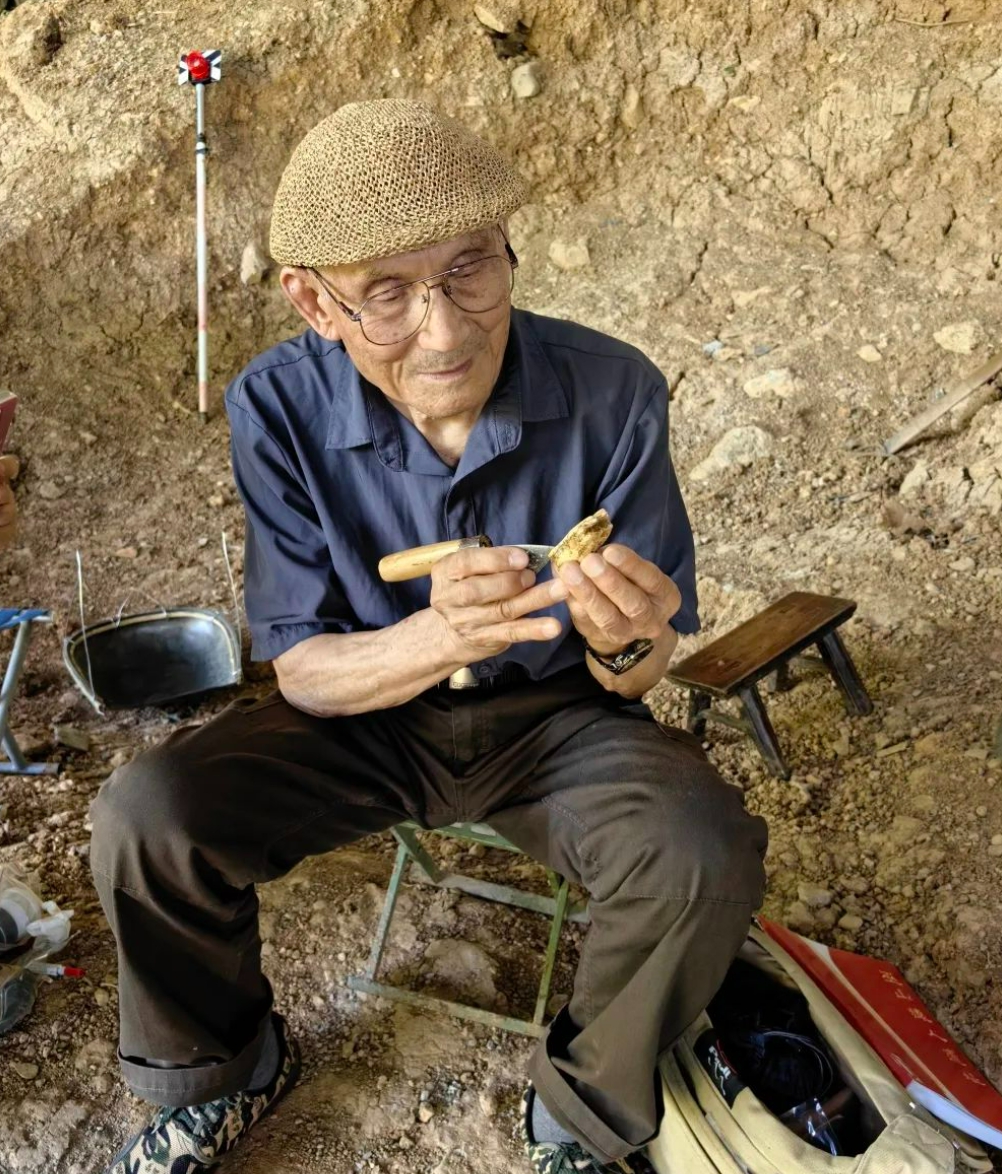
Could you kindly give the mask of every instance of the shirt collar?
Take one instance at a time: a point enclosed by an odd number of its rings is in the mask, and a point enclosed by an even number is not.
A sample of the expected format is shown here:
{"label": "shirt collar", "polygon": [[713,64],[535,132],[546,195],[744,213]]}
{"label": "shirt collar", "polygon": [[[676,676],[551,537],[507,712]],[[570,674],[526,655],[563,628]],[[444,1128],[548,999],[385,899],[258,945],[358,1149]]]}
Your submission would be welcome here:
{"label": "shirt collar", "polygon": [[[468,472],[496,456],[514,449],[520,440],[522,424],[565,418],[570,414],[569,400],[534,330],[530,313],[513,309],[505,357],[494,391],[472,433],[457,473]],[[402,418],[383,396],[364,382],[342,347],[332,353],[336,364],[332,404],[326,440],[326,449],[344,449],[373,444],[381,461],[393,470],[409,466],[401,436]]]}
{"label": "shirt collar", "polygon": [[347,449],[372,443],[372,433],[359,373],[341,345],[331,353],[335,366],[332,402],[329,418],[326,449]]}

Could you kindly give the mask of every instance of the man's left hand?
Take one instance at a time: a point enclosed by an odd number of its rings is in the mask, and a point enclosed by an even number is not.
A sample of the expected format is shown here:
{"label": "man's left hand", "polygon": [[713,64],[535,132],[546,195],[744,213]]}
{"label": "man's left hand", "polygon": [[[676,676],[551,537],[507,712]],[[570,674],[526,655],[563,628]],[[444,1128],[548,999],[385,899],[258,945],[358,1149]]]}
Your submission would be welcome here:
{"label": "man's left hand", "polygon": [[557,573],[567,590],[567,602],[574,627],[597,653],[613,655],[640,638],[656,639],[664,634],[666,627],[681,605],[680,592],[671,579],[655,565],[624,545],[612,544],[583,559],[580,565],[575,562],[566,563]]}

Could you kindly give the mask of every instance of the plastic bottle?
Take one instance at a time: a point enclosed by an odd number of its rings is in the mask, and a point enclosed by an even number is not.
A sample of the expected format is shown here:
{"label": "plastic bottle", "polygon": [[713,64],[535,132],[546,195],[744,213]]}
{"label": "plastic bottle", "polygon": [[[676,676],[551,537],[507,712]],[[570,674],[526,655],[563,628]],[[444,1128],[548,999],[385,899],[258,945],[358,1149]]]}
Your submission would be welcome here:
{"label": "plastic bottle", "polygon": [[71,910],[61,910],[54,901],[42,901],[21,871],[12,866],[0,866],[0,1035],[12,1030],[27,1015],[34,1005],[42,975],[56,977],[69,976],[77,972],[76,968],[45,962],[49,956],[63,948],[70,936]]}
{"label": "plastic bottle", "polygon": [[829,1119],[820,1101],[814,1098],[790,1109],[779,1118],[809,1144],[833,1156],[838,1156],[844,1153],[836,1128],[836,1122]]}
{"label": "plastic bottle", "polygon": [[43,905],[34,892],[25,885],[12,878],[4,878],[3,884],[0,888],[0,949],[11,947],[24,940],[28,935],[28,926],[43,914]]}

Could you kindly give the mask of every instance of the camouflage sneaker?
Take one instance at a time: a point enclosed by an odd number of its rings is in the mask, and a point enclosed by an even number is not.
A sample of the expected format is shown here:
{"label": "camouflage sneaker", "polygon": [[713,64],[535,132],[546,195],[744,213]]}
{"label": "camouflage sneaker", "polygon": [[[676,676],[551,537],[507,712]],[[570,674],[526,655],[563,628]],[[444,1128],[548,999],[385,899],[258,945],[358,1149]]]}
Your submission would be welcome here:
{"label": "camouflage sneaker", "polygon": [[128,1143],[112,1162],[106,1174],[204,1174],[235,1146],[258,1121],[273,1109],[294,1084],[299,1075],[301,1061],[299,1049],[282,1016],[273,1014],[279,1045],[279,1063],[276,1075],[270,1084],[260,1091],[247,1091],[199,1105],[182,1108],[162,1107],[146,1127]]}
{"label": "camouflage sneaker", "polygon": [[535,1090],[531,1084],[523,1097],[522,1138],[530,1161],[537,1174],[655,1174],[654,1168],[640,1150],[636,1151],[623,1158],[607,1163],[602,1163],[576,1142],[564,1143],[537,1141],[533,1138],[531,1121]]}

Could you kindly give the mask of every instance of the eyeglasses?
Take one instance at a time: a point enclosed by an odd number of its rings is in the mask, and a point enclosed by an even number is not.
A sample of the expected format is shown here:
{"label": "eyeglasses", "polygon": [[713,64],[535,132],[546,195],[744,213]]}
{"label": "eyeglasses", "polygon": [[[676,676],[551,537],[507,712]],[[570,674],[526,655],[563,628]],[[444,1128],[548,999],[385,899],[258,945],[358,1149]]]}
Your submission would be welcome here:
{"label": "eyeglasses", "polygon": [[335,293],[316,269],[311,270],[327,294],[351,321],[358,323],[365,338],[374,345],[393,345],[404,341],[420,330],[429,312],[432,289],[439,288],[462,312],[474,314],[488,313],[510,298],[514,285],[514,272],[519,262],[510,245],[505,242],[505,256],[493,255],[460,265],[422,279],[390,288],[367,298],[356,311],[351,310]]}

